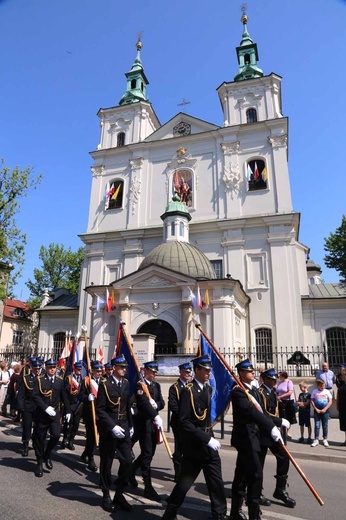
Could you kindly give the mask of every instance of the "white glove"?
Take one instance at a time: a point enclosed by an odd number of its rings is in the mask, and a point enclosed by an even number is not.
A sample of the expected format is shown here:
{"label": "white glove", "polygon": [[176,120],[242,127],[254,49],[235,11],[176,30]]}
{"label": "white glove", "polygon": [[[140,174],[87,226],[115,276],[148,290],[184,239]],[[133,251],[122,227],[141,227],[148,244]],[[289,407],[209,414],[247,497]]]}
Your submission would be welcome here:
{"label": "white glove", "polygon": [[275,426],[276,427],[273,427],[270,433],[272,438],[275,442],[281,441],[282,445],[283,444],[283,440],[279,429]]}
{"label": "white glove", "polygon": [[52,417],[56,416],[56,412],[53,407],[49,406],[48,406],[45,411],[48,415]]}
{"label": "white glove", "polygon": [[213,437],[212,436],[208,443],[208,446],[215,451],[218,451],[221,447],[221,445],[219,441]]}
{"label": "white glove", "polygon": [[125,437],[125,430],[121,427],[117,425],[112,429],[112,435],[116,438],[121,439]]}
{"label": "white glove", "polygon": [[88,400],[90,401],[94,401],[95,399],[95,397],[91,392],[88,396]]}
{"label": "white glove", "polygon": [[288,420],[283,418],[282,420],[282,424],[281,425],[286,428],[289,429],[291,425],[289,421]]}
{"label": "white glove", "polygon": [[156,426],[160,429],[164,428],[163,427],[163,422],[162,418],[158,415],[154,418],[154,422]]}
{"label": "white glove", "polygon": [[130,437],[131,439],[133,437],[134,433],[134,429],[132,426],[129,431]]}
{"label": "white glove", "polygon": [[65,419],[67,423],[69,423],[71,419],[71,414],[69,413],[65,415]]}
{"label": "white glove", "polygon": [[150,404],[151,404],[154,409],[157,409],[157,404],[154,399],[150,398],[152,399],[149,399]]}

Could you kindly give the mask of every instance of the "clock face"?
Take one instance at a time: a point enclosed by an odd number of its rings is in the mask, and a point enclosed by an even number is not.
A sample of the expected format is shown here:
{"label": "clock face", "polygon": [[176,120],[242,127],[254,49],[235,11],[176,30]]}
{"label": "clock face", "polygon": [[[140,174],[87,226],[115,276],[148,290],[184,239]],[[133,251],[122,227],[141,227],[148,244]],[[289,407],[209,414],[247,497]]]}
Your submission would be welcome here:
{"label": "clock face", "polygon": [[179,124],[174,127],[173,132],[174,136],[183,136],[191,134],[191,125],[185,122],[180,122]]}

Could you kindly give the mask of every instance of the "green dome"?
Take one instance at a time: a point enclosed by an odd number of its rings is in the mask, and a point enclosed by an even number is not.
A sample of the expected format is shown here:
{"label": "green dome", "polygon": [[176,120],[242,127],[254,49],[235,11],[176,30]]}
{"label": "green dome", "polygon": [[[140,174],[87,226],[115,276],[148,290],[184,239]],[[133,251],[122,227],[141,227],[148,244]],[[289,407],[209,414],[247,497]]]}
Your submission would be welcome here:
{"label": "green dome", "polygon": [[203,253],[195,247],[187,242],[175,241],[169,241],[158,246],[151,251],[141,263],[138,269],[139,271],[153,264],[176,271],[194,278],[216,279],[216,275],[211,263],[204,253]]}

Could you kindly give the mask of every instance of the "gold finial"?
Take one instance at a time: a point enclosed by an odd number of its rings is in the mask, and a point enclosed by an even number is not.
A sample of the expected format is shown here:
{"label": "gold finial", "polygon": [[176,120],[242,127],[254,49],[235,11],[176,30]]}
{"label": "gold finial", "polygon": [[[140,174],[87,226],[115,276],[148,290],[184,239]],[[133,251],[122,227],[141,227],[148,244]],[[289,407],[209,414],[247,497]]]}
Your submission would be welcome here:
{"label": "gold finial", "polygon": [[143,31],[139,31],[137,35],[137,41],[136,46],[137,50],[141,50],[143,46],[143,45],[141,41],[141,40],[143,36]]}
{"label": "gold finial", "polygon": [[242,15],[241,20],[241,21],[243,24],[247,23],[248,19],[248,17],[246,13],[247,8],[247,4],[245,3],[244,2],[241,6]]}

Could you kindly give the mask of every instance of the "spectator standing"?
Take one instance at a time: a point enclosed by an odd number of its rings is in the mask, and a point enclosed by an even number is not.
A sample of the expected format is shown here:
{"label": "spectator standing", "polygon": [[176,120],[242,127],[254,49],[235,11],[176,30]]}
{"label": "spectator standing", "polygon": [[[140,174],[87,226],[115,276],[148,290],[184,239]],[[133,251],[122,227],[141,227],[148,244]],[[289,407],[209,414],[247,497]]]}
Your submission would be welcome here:
{"label": "spectator standing", "polygon": [[316,377],[316,383],[319,379],[320,380],[324,381],[326,390],[329,390],[333,397],[333,386],[335,382],[336,384],[336,377],[333,371],[329,369],[329,366],[327,362],[323,362],[321,366],[321,369],[317,372]]}
{"label": "spectator standing", "polygon": [[10,379],[8,386],[8,392],[10,407],[10,414],[16,423],[20,420],[20,415],[17,409],[17,402],[18,384],[18,380],[20,376],[21,369],[21,365],[17,363],[17,364],[13,365],[11,364],[13,372]]}
{"label": "spectator standing", "polygon": [[317,380],[316,382],[317,388],[312,391],[311,396],[311,402],[314,410],[315,432],[315,438],[310,447],[315,447],[319,445],[319,441],[320,427],[322,422],[323,436],[323,444],[325,447],[329,447],[328,438],[328,431],[329,409],[332,404],[332,395],[330,391],[325,388],[325,384],[324,380]]}
{"label": "spectator standing", "polygon": [[298,442],[300,443],[304,443],[304,427],[307,427],[308,431],[308,436],[307,443],[310,444],[312,443],[311,433],[312,434],[311,422],[310,413],[311,395],[308,391],[306,382],[303,381],[299,384],[300,392],[297,403],[298,407],[298,419],[300,428],[300,432],[301,436]]}
{"label": "spectator standing", "polygon": [[[297,423],[296,414],[294,407],[294,386],[292,381],[288,377],[288,373],[284,371],[279,374],[279,383],[277,384],[276,391],[277,397],[279,404],[279,416],[286,419],[291,425]],[[287,438],[291,439],[291,435],[289,433],[289,427],[287,430]]]}
{"label": "spectator standing", "polygon": [[346,447],[346,368],[341,368],[341,376],[343,384],[339,386],[338,390],[337,399],[337,408],[339,412],[339,422],[340,430],[345,432],[345,441],[341,445]]}
{"label": "spectator standing", "polygon": [[0,406],[2,415],[6,416],[7,414],[7,405],[8,403],[7,398],[7,394],[8,386],[10,378],[10,373],[8,369],[8,363],[5,361],[1,361],[0,364]]}

